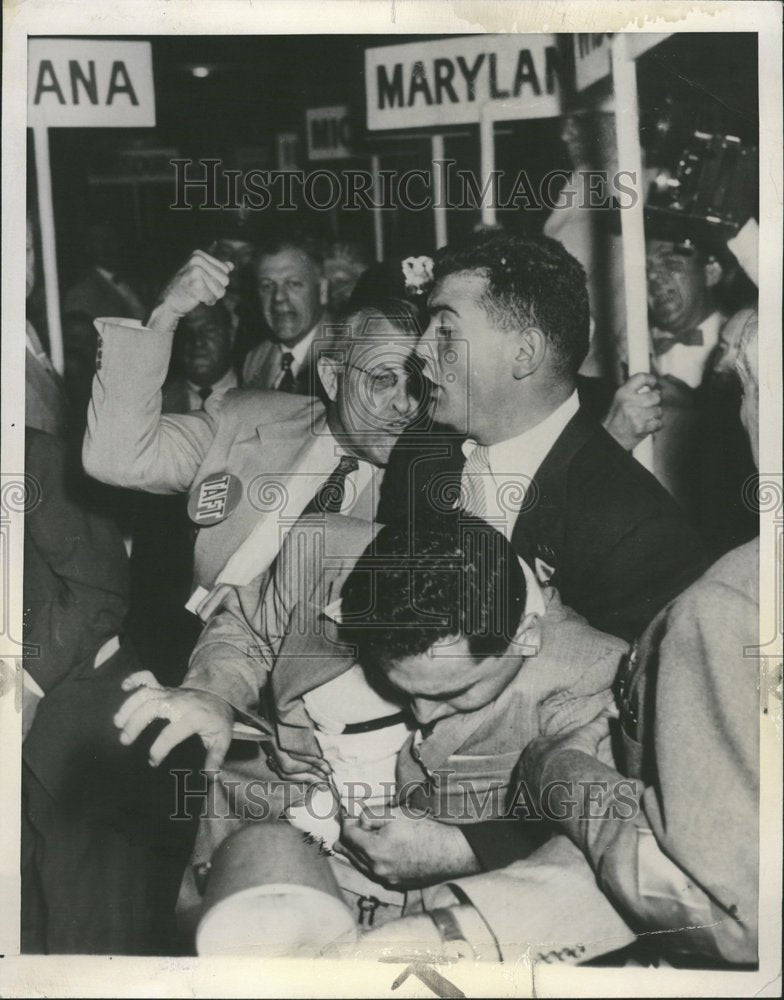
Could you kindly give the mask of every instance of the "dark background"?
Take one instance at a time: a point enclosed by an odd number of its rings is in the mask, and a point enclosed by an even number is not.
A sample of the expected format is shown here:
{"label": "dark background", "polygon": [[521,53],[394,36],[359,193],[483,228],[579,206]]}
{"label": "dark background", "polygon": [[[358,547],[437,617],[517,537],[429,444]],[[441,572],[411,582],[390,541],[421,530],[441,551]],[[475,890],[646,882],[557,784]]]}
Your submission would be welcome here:
{"label": "dark background", "polygon": [[[174,172],[167,162],[170,156],[221,158],[227,167],[276,169],[276,132],[298,131],[304,142],[300,167],[308,169],[304,141],[304,117],[306,108],[348,103],[352,107],[358,158],[314,164],[335,169],[366,166],[371,152],[380,153],[383,169],[429,168],[430,131],[396,135],[365,132],[364,50],[368,47],[427,39],[435,36],[257,36],[152,36],[157,122],[154,129],[51,129],[50,138],[61,292],[75,279],[82,262],[81,241],[85,224],[97,217],[117,221],[126,235],[131,273],[149,285],[157,284],[195,245],[208,245],[211,213],[171,211],[168,207],[174,199]],[[757,51],[756,34],[676,34],[637,61],[643,145],[654,136],[656,119],[665,113],[677,119],[680,130],[727,131],[755,144],[758,136]],[[511,175],[524,168],[534,182],[550,169],[569,168],[555,119],[497,125],[496,166]],[[385,246],[388,253],[418,253],[433,248],[433,211],[384,213]],[[314,220],[326,236],[362,239],[372,248],[372,221],[369,211],[351,212],[318,213]],[[446,129],[446,156],[458,160],[458,167],[479,170],[478,126]],[[470,230],[479,218],[479,212],[452,210],[448,219],[450,239]],[[545,221],[543,212],[517,210],[504,224],[537,228]],[[126,181],[130,162],[145,163],[134,184]],[[211,75],[201,80],[192,75],[193,65],[209,66]],[[271,214],[256,213],[256,221],[262,229]],[[34,180],[31,155],[27,178]]]}

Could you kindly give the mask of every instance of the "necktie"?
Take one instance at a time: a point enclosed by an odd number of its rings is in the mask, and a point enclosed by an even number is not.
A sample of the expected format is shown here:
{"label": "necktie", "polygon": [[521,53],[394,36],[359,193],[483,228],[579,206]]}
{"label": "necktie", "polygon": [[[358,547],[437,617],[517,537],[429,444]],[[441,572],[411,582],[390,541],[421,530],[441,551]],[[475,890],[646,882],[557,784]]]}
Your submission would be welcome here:
{"label": "necktie", "polygon": [[337,467],[317,490],[313,498],[305,508],[302,514],[319,513],[340,513],[345,496],[346,477],[358,468],[358,460],[352,456],[342,456]]}
{"label": "necktie", "polygon": [[283,373],[276,388],[280,391],[291,393],[295,392],[295,378],[292,370],[292,366],[294,359],[294,355],[290,352],[284,352],[281,357],[281,369]]}
{"label": "necktie", "polygon": [[693,328],[677,333],[659,330],[654,328],[652,334],[653,349],[655,356],[662,356],[672,349],[675,345],[679,343],[685,346],[702,346],[704,342],[702,330],[698,328]]}
{"label": "necktie", "polygon": [[461,497],[461,508],[470,515],[483,518],[487,517],[487,490],[491,485],[489,459],[489,450],[487,446],[477,445],[468,457],[463,471]]}
{"label": "necktie", "polygon": [[201,409],[203,410],[205,407],[204,405],[207,399],[212,393],[212,387],[200,387],[197,391],[202,401]]}

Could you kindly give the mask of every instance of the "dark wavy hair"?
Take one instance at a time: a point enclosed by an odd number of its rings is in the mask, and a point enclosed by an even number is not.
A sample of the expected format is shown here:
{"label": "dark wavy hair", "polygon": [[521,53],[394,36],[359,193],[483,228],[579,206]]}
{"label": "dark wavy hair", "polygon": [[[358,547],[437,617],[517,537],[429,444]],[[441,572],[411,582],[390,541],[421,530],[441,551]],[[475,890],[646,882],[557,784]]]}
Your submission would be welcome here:
{"label": "dark wavy hair", "polygon": [[556,240],[546,237],[533,238],[509,234],[478,232],[460,244],[447,246],[437,252],[434,259],[434,280],[438,282],[448,275],[463,271],[478,271],[486,275],[487,285],[483,304],[490,317],[503,329],[520,329],[532,325],[538,327],[553,345],[561,373],[574,379],[588,351],[589,343],[589,306],[585,272],[581,264]]}
{"label": "dark wavy hair", "polygon": [[416,534],[416,551],[411,551],[411,534],[406,526],[392,525],[384,526],[356,563],[342,589],[343,638],[355,646],[358,661],[369,673],[408,657],[426,652],[436,641],[450,637],[466,637],[470,653],[476,661],[505,653],[513,640],[524,612],[526,597],[525,579],[518,559],[506,537],[484,521],[457,513],[433,516]]}

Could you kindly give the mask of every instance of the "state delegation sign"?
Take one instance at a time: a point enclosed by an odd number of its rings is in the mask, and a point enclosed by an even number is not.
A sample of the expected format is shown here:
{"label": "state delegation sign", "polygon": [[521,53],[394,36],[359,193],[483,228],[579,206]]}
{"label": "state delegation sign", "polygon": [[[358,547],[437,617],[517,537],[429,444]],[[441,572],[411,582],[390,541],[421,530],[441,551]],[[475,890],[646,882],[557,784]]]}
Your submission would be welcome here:
{"label": "state delegation sign", "polygon": [[479,121],[481,108],[490,101],[498,102],[498,111],[492,118],[512,120],[555,116],[560,114],[560,62],[554,36],[509,34],[472,36],[368,49],[365,54],[367,101],[367,127],[371,130],[464,124]]}
{"label": "state delegation sign", "polygon": [[352,128],[348,106],[341,105],[329,107],[306,109],[306,130],[308,158],[312,160],[327,160],[348,158],[352,156]]}
{"label": "state delegation sign", "polygon": [[151,47],[149,42],[120,42],[116,41],[49,38],[32,38],[28,43],[28,102],[29,124],[51,127],[148,127],[156,124]]}

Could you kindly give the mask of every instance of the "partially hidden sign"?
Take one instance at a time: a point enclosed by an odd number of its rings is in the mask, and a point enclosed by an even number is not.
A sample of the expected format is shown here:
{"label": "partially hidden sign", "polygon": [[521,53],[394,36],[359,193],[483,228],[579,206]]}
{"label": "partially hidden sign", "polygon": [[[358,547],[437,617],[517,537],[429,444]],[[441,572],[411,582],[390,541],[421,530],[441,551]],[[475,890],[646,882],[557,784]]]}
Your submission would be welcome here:
{"label": "partially hidden sign", "polygon": [[[613,33],[579,33],[573,36],[575,67],[575,84],[577,91],[581,91],[610,74],[611,68]],[[628,57],[635,59],[670,37],[670,33],[639,32],[626,34]]]}
{"label": "partially hidden sign", "polygon": [[575,80],[576,90],[581,91],[611,73],[612,33],[579,33],[574,36]]}
{"label": "partially hidden sign", "polygon": [[28,47],[28,107],[30,124],[51,127],[147,127],[156,125],[151,46],[149,42],[136,42],[50,38],[31,38]]}
{"label": "partially hidden sign", "polygon": [[310,160],[328,160],[349,158],[353,155],[352,146],[352,126],[348,106],[337,106],[307,109],[306,113],[307,152]]}
{"label": "partially hidden sign", "polygon": [[489,101],[499,102],[499,113],[493,115],[495,120],[552,117],[560,114],[560,62],[554,35],[544,34],[505,34],[458,37],[368,49],[365,54],[367,101],[367,127],[371,130],[461,124],[479,121],[481,108]]}

